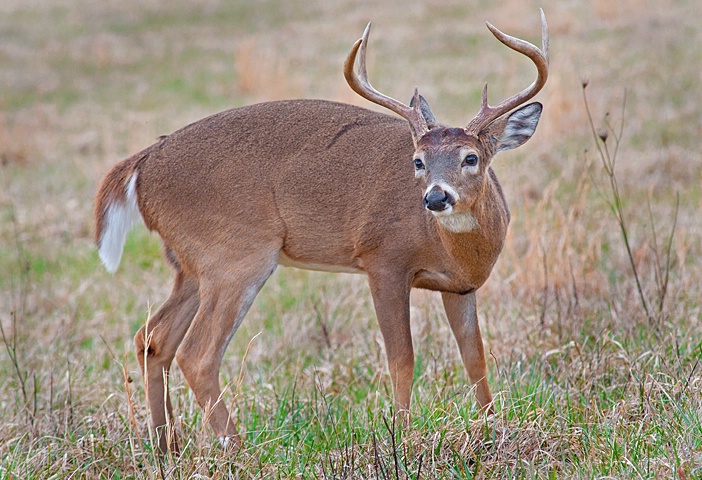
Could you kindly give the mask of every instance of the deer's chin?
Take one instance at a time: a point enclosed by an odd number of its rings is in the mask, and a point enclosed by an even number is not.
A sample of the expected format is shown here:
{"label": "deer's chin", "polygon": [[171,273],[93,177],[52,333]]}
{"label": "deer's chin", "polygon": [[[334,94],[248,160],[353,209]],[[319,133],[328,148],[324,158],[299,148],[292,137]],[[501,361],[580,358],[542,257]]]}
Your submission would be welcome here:
{"label": "deer's chin", "polygon": [[452,233],[466,233],[475,230],[479,225],[477,220],[471,211],[455,212],[452,206],[449,206],[448,208],[439,212],[432,212],[444,229]]}

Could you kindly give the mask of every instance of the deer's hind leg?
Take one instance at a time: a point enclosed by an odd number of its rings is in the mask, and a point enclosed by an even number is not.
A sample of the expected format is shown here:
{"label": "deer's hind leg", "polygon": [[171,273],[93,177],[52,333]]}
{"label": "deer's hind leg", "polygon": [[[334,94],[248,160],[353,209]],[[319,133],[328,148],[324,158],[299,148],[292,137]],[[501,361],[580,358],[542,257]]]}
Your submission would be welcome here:
{"label": "deer's hind leg", "polygon": [[170,431],[170,442],[167,421],[172,419],[172,409],[168,387],[168,377],[173,358],[199,307],[199,287],[197,279],[184,272],[175,264],[177,271],[172,292],[166,301],[136,334],[134,338],[137,357],[142,371],[147,399],[150,408],[152,420],[160,451],[164,454],[169,447],[174,451],[178,450],[177,440],[174,432]]}
{"label": "deer's hind leg", "polygon": [[214,253],[200,277],[200,305],[191,326],[176,353],[177,361],[198,402],[216,435],[224,447],[238,448],[241,441],[235,425],[223,400],[219,382],[219,374],[223,356],[230,341],[263,285],[276,268],[280,245],[267,246],[262,239],[254,251],[232,248],[224,252]]}

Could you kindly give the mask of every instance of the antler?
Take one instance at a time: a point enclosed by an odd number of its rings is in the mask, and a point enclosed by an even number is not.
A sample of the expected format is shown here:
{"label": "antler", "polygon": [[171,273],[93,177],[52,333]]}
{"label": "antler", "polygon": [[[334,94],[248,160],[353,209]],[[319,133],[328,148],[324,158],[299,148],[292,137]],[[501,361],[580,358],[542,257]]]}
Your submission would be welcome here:
{"label": "antler", "polygon": [[[362,97],[372,102],[382,106],[396,113],[404,118],[409,122],[415,144],[429,129],[426,121],[420,112],[419,90],[415,89],[413,107],[408,106],[399,101],[381,93],[372,86],[368,79],[366,65],[366,51],[371,24],[369,21],[361,38],[355,42],[344,64],[344,75],[349,86]],[[354,72],[354,67],[359,50],[360,50],[358,74]]]}
{"label": "antler", "polygon": [[510,48],[529,57],[537,67],[537,78],[529,87],[493,107],[488,104],[487,97],[487,82],[484,86],[482,93],[482,104],[479,113],[467,126],[465,130],[478,133],[489,123],[532,98],[543,88],[548,76],[549,48],[548,29],[544,12],[541,9],[542,35],[542,50],[528,42],[505,34],[488,22],[486,22],[488,28],[499,41]]}

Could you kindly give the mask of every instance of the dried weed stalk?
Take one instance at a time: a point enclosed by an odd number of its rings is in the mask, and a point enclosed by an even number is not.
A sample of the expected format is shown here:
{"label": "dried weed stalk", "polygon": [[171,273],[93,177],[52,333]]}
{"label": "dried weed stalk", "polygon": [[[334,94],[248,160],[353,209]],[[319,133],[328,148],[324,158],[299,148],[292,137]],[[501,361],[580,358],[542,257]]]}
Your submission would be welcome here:
{"label": "dried weed stalk", "polygon": [[[24,366],[24,361],[20,358],[18,324],[23,324],[22,320],[18,321],[18,316],[22,316],[26,310],[27,300],[30,284],[30,269],[29,262],[26,257],[19,230],[19,226],[14,205],[11,201],[10,206],[10,217],[13,229],[13,239],[16,252],[17,266],[20,273],[17,286],[14,282],[15,277],[11,275],[13,290],[17,292],[17,298],[13,298],[13,306],[10,312],[11,326],[11,332],[6,332],[2,321],[0,321],[0,335],[9,358],[22,396],[22,404],[21,408],[32,432],[36,437],[38,433],[35,421],[37,416],[39,381],[35,372],[31,372],[29,368]],[[29,383],[31,374],[31,386]]]}
{"label": "dried weed stalk", "polygon": [[[679,208],[679,194],[677,199],[673,217],[673,221],[664,252],[658,240],[657,228],[652,213],[650,202],[648,206],[653,240],[651,246],[655,263],[653,267],[655,275],[655,294],[657,302],[656,312],[652,311],[651,303],[642,284],[642,277],[632,252],[630,232],[624,210],[623,200],[615,170],[617,160],[623,137],[626,106],[626,89],[621,106],[619,129],[615,128],[609,118],[609,113],[605,114],[604,127],[596,130],[589,106],[586,90],[589,82],[583,79],[582,84],[582,94],[588,122],[600,161],[609,185],[609,193],[600,192],[607,203],[614,216],[620,231],[634,279],[642,308],[650,324],[658,329],[664,316],[663,312],[669,284],[670,274],[673,264],[671,256],[672,242],[676,228]],[[611,136],[612,142],[607,143]]]}

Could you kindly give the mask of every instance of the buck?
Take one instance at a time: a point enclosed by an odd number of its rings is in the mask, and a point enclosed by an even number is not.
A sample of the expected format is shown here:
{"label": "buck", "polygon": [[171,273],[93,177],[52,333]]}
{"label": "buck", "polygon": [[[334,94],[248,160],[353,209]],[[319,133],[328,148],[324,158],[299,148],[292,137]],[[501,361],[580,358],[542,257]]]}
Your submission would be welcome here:
{"label": "buck", "polygon": [[168,390],[168,376],[174,357],[218,439],[225,445],[239,447],[241,440],[223,399],[218,377],[224,352],[262,286],[279,265],[326,271],[366,274],[384,344],[396,409],[405,418],[410,406],[414,361],[410,324],[410,289],[417,288],[439,291],[468,376],[481,409],[492,412],[492,400],[476,307],[476,292],[487,279],[503,247],[510,214],[491,162],[496,153],[520,146],[534,134],[543,106],[538,103],[523,105],[543,88],[548,74],[548,32],[542,11],[542,48],[505,34],[487,22],[487,27],[502,44],[530,58],[537,68],[537,79],[526,89],[493,107],[488,104],[486,83],[479,113],[465,128],[452,128],[438,124],[426,100],[416,92],[408,106],[374,89],[367,79],[366,54],[370,24],[352,48],[344,64],[345,79],[356,93],[403,118],[345,104],[321,100],[293,100],[262,103],[221,112],[189,125],[114,166],[101,181],[95,202],[95,234],[101,260],[111,273],[119,266],[127,231],[140,219],[162,238],[166,257],[176,272],[171,296],[135,335],[136,352],[144,378],[146,394],[161,451],[177,447],[175,436],[168,434],[172,411]]}

